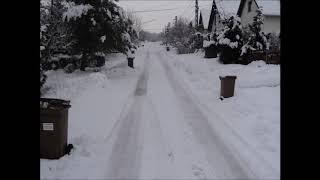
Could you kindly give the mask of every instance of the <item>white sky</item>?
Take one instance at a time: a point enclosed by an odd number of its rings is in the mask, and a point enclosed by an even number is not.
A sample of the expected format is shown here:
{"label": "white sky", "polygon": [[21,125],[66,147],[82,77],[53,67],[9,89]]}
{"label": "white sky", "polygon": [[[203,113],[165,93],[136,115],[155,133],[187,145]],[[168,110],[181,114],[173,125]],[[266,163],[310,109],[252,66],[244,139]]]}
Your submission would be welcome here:
{"label": "white sky", "polygon": [[[119,0],[118,5],[122,7],[126,10],[141,11],[151,10],[170,9],[174,10],[161,11],[149,12],[142,12],[136,13],[142,20],[143,23],[148,21],[155,20],[154,21],[143,24],[143,29],[152,32],[161,32],[165,26],[169,22],[173,22],[174,16],[181,16],[193,20],[195,15],[195,0]],[[198,0],[199,8],[203,8],[206,7],[211,8],[212,4],[212,0]],[[172,9],[176,7],[178,9]]]}

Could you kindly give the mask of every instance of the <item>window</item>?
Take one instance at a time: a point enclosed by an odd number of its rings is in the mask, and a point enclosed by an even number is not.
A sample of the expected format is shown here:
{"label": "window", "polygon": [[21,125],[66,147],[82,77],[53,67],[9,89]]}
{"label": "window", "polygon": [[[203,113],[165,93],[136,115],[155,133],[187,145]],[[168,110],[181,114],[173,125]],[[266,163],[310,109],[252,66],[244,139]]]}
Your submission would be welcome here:
{"label": "window", "polygon": [[249,0],[248,5],[248,12],[251,12],[252,2],[252,0]]}

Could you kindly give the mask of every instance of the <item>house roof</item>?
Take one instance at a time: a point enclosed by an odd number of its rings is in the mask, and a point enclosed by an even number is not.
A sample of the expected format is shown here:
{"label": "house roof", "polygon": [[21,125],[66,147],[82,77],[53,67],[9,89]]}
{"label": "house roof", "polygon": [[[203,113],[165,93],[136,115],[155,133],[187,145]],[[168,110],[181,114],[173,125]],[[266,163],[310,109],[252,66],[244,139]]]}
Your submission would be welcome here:
{"label": "house roof", "polygon": [[[262,7],[262,11],[263,15],[278,16],[280,16],[280,0],[253,0],[257,5],[258,7]],[[238,11],[237,10],[237,15],[240,16],[244,7],[245,3],[248,0],[241,0]]]}
{"label": "house roof", "polygon": [[264,15],[267,15],[280,16],[280,1],[278,0],[272,0],[274,1],[266,0],[256,0],[259,7],[261,6],[262,7],[262,11]]}
{"label": "house roof", "polygon": [[236,15],[240,4],[240,0],[215,0],[218,11],[220,15],[220,17],[225,18]]}
{"label": "house roof", "polygon": [[[237,11],[239,7],[240,1],[241,0],[214,0],[216,6],[219,13],[220,17],[224,19],[237,14]],[[208,7],[200,9],[200,11],[202,18],[203,24],[205,29],[208,29],[212,7],[213,6],[209,7]]]}
{"label": "house roof", "polygon": [[211,7],[210,9],[207,8],[204,8],[200,9],[200,11],[201,15],[204,28],[206,29],[208,28],[211,11]]}

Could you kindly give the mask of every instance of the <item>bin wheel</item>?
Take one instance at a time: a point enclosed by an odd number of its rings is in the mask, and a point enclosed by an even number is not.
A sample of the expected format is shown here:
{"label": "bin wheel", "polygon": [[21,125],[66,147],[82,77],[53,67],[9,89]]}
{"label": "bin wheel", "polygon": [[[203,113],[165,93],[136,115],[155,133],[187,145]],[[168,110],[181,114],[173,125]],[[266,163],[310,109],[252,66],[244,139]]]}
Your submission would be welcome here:
{"label": "bin wheel", "polygon": [[71,155],[70,154],[71,150],[73,149],[73,145],[72,144],[68,144],[67,146],[66,144],[65,150],[65,154]]}

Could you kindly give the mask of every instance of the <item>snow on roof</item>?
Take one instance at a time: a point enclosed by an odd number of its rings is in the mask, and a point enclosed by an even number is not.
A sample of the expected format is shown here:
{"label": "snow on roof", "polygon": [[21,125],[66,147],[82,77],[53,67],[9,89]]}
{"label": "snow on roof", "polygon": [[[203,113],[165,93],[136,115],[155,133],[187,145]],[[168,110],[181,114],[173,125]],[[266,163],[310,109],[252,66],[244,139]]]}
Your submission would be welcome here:
{"label": "snow on roof", "polygon": [[264,15],[269,15],[280,16],[280,1],[274,0],[273,1],[269,0],[256,0],[257,3],[260,8],[260,6],[262,7],[262,11]]}
{"label": "snow on roof", "polygon": [[202,18],[203,24],[205,29],[208,29],[208,27],[211,11],[211,7],[210,9],[206,8],[202,8],[200,11]]}
{"label": "snow on roof", "polygon": [[219,13],[222,18],[225,18],[231,16],[235,16],[237,14],[237,10],[238,10],[240,4],[240,0],[216,0],[216,5]]}

